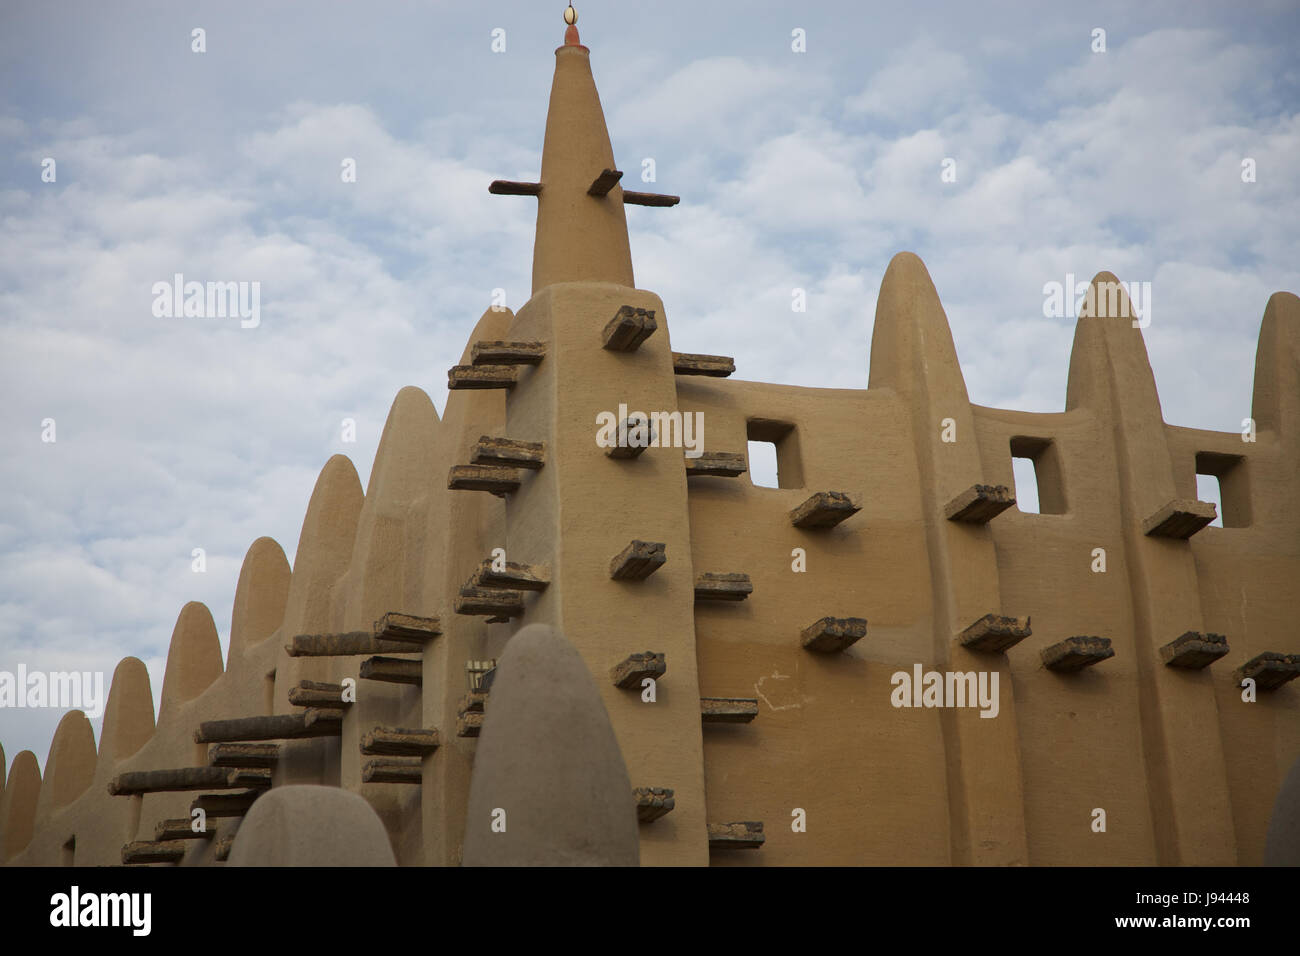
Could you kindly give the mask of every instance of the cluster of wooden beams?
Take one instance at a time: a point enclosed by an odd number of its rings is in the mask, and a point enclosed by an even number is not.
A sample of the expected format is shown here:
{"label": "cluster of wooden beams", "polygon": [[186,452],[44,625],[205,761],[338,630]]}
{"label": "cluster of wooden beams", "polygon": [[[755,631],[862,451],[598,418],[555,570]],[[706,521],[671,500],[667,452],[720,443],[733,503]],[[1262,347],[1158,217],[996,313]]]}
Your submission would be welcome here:
{"label": "cluster of wooden beams", "polygon": [[712,377],[727,377],[735,372],[734,358],[723,356],[673,352],[674,373],[678,375],[692,375]]}
{"label": "cluster of wooden beams", "polygon": [[1002,653],[1032,634],[1029,617],[1013,617],[989,613],[983,616],[963,630],[956,638],[961,645],[976,651],[987,653]]}
{"label": "cluster of wooden beams", "polygon": [[545,344],[539,341],[504,341],[495,340],[475,342],[471,349],[471,366],[476,367],[506,367],[524,365],[536,366],[541,363],[546,353]]}
{"label": "cluster of wooden beams", "polygon": [[351,706],[352,702],[344,699],[345,688],[341,684],[303,680],[289,690],[288,698],[291,705],[341,710]]}
{"label": "cluster of wooden beams", "polygon": [[327,736],[337,736],[341,733],[342,717],[338,712],[319,708],[309,708],[299,713],[204,721],[195,735],[196,743],[217,743],[311,738]]}
{"label": "cluster of wooden beams", "polygon": [[247,743],[218,743],[210,746],[208,750],[208,764],[215,767],[257,767],[274,768],[279,758],[281,747],[277,744]]}
{"label": "cluster of wooden beams", "polygon": [[540,195],[542,188],[542,183],[511,181],[498,179],[491,182],[489,186],[489,193],[496,195],[511,195],[536,196]]}
{"label": "cluster of wooden beams", "polygon": [[945,519],[974,524],[984,524],[1015,504],[1015,499],[1007,486],[976,484],[951,500],[944,509]]}
{"label": "cluster of wooden beams", "polygon": [[414,729],[377,727],[363,736],[361,742],[361,753],[370,756],[411,756],[420,757],[433,753],[440,745],[440,736],[436,729]]}
{"label": "cluster of wooden beams", "polygon": [[652,822],[672,811],[675,806],[674,790],[670,788],[639,787],[632,790],[636,802],[637,818],[639,823],[647,823]]}
{"label": "cluster of wooden beams", "polygon": [[701,717],[703,723],[750,723],[758,714],[758,698],[701,698]]}
{"label": "cluster of wooden beams", "polygon": [[492,559],[486,559],[474,572],[467,586],[490,589],[540,592],[546,589],[550,583],[550,568],[544,565],[532,565],[514,562],[502,562],[499,568]]}
{"label": "cluster of wooden beams", "polygon": [[762,822],[751,821],[706,824],[710,849],[759,849],[765,841]]}
{"label": "cluster of wooden beams", "polygon": [[821,530],[833,527],[859,511],[860,507],[847,492],[827,491],[814,494],[789,513],[792,524],[796,527],[807,530]]}
{"label": "cluster of wooden beams", "polygon": [[484,435],[479,438],[471,453],[471,464],[533,470],[539,470],[543,467],[545,458],[545,447],[543,442],[535,442],[488,436]]}
{"label": "cluster of wooden beams", "polygon": [[1225,635],[1188,631],[1160,648],[1161,659],[1168,666],[1189,669],[1202,669],[1230,652]]}
{"label": "cluster of wooden beams", "polygon": [[602,347],[608,351],[627,352],[635,351],[652,334],[658,329],[654,311],[623,305],[602,330]]}
{"label": "cluster of wooden beams", "polygon": [[1114,656],[1110,639],[1093,636],[1072,636],[1045,649],[1041,653],[1044,664],[1050,670],[1065,673],[1077,672]]}
{"label": "cluster of wooden beams", "polygon": [[701,476],[736,477],[747,472],[746,463],[744,454],[723,452],[706,452],[695,458],[685,457],[685,466],[688,477]]}
{"label": "cluster of wooden beams", "polygon": [[846,618],[823,617],[801,631],[801,645],[806,649],[822,653],[836,653],[844,650],[865,636],[867,629],[867,619],[854,617]]}
{"label": "cluster of wooden beams", "polygon": [[665,543],[634,540],[610,561],[610,577],[615,580],[643,580],[655,572],[666,563]]}
{"label": "cluster of wooden beams", "polygon": [[705,572],[697,576],[694,586],[695,601],[709,600],[716,601],[744,601],[753,591],[752,583],[748,575],[743,573],[723,573]]}
{"label": "cluster of wooden beams", "polygon": [[1166,504],[1143,522],[1142,529],[1144,535],[1186,540],[1216,519],[1217,513],[1214,503],[1190,499],[1176,499]]}
{"label": "cluster of wooden beams", "polygon": [[1300,655],[1265,652],[1253,657],[1234,672],[1234,678],[1238,685],[1247,678],[1255,680],[1257,690],[1264,691],[1275,690],[1300,675]]}
{"label": "cluster of wooden beams", "polygon": [[186,845],[182,840],[171,840],[167,841],[133,841],[123,846],[121,853],[121,861],[123,865],[132,865],[162,863],[179,863],[184,857]]}
{"label": "cluster of wooden beams", "polygon": [[237,817],[245,815],[258,797],[265,791],[261,788],[241,791],[203,794],[195,798],[191,804],[191,813],[196,810],[202,810],[206,818]]}
{"label": "cluster of wooden beams", "polygon": [[193,829],[193,820],[186,818],[161,820],[155,827],[154,836],[154,842],[166,842],[174,840],[199,839],[210,839],[214,832],[206,828],[198,830]]}
{"label": "cluster of wooden beams", "polygon": [[114,776],[108,785],[108,793],[115,796],[214,789],[266,788],[271,785],[271,770],[263,768],[226,768],[209,766],[159,770],[126,772]]}
{"label": "cluster of wooden beams", "polygon": [[[488,188],[490,194],[497,195],[529,196],[536,197],[542,193],[543,185],[538,182],[513,181],[497,179],[492,181]],[[669,207],[677,205],[681,197],[673,195],[641,192],[623,190],[622,201],[626,204],[660,207]],[[593,182],[588,191],[588,195],[597,198],[603,198],[621,178],[623,172],[616,170],[604,170]]]}
{"label": "cluster of wooden beams", "polygon": [[381,656],[376,656],[367,659],[360,664],[359,677],[382,682],[421,686],[423,663],[419,660]]}
{"label": "cluster of wooden beams", "polygon": [[471,365],[467,366],[454,366],[448,370],[448,390],[511,389],[518,381],[518,371],[516,367],[504,365]]}
{"label": "cluster of wooden beams", "polygon": [[588,195],[595,197],[604,197],[622,178],[624,172],[614,169],[604,169],[596,178],[588,190]]}
{"label": "cluster of wooden beams", "polygon": [[362,768],[362,782],[375,783],[422,784],[422,761],[415,757],[387,757],[367,761]]}
{"label": "cluster of wooden beams", "polygon": [[373,631],[355,631],[335,634],[295,635],[285,647],[289,657],[314,657],[357,656],[381,653],[409,653],[413,651],[409,641],[397,641],[377,638]]}
{"label": "cluster of wooden beams", "polygon": [[658,652],[647,651],[630,655],[611,669],[611,679],[616,686],[623,689],[639,688],[645,678],[659,679],[666,673],[666,654]]}
{"label": "cluster of wooden beams", "polygon": [[454,603],[455,613],[470,616],[486,616],[489,623],[504,623],[524,613],[523,592],[516,590],[502,590],[482,587],[467,586],[460,588]]}
{"label": "cluster of wooden beams", "polygon": [[519,468],[491,465],[454,465],[450,470],[448,478],[448,489],[453,490],[487,491],[499,497],[518,490],[522,479],[522,474]]}
{"label": "cluster of wooden beams", "polygon": [[373,626],[375,639],[424,645],[428,641],[441,634],[440,621],[434,617],[424,617],[396,612],[387,612]]}

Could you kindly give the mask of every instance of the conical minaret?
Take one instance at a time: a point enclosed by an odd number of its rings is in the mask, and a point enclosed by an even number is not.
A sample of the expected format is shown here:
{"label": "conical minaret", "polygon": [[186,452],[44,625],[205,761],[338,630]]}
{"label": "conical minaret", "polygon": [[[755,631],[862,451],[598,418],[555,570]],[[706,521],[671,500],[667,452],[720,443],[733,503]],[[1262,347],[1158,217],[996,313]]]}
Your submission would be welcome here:
{"label": "conical minaret", "polygon": [[589,48],[579,43],[575,12],[571,6],[565,12],[567,27],[564,45],[555,50],[556,63],[544,141],[533,266],[532,293],[556,282],[589,280],[604,281],[632,287],[634,283],[622,189],[616,183],[602,195],[591,195],[593,184],[604,170],[615,170],[611,143],[591,69]]}

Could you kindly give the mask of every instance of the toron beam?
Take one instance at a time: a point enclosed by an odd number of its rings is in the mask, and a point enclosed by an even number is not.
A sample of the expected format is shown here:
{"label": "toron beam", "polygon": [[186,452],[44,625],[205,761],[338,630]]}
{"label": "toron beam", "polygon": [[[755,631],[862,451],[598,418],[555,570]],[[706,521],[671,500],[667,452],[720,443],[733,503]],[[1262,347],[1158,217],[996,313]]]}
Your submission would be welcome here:
{"label": "toron beam", "polygon": [[638,787],[633,790],[633,795],[636,802],[638,823],[649,823],[665,815],[673,810],[675,806],[674,790],[670,788]]}
{"label": "toron beam", "polygon": [[259,796],[266,791],[261,789],[223,793],[212,793],[199,796],[191,804],[191,812],[202,808],[207,818],[243,816]]}
{"label": "toron beam", "polygon": [[154,836],[155,842],[164,842],[174,840],[197,839],[210,839],[213,834],[213,830],[205,829],[195,831],[192,827],[192,820],[187,818],[161,820],[155,827]]}
{"label": "toron beam", "polygon": [[863,618],[845,618],[823,617],[801,631],[801,645],[806,649],[822,653],[833,653],[842,651],[855,643],[866,635],[868,621]]}
{"label": "toron beam", "polygon": [[500,180],[494,180],[489,186],[489,193],[496,195],[513,195],[536,196],[540,195],[542,188],[542,183],[523,182]]}
{"label": "toron beam", "polygon": [[127,865],[159,863],[179,863],[184,857],[186,845],[183,841],[134,841],[123,846],[121,856],[122,864]]}
{"label": "toron beam", "polygon": [[1011,617],[989,613],[980,618],[957,635],[957,639],[960,644],[973,650],[986,653],[1002,653],[1022,640],[1031,635],[1030,617]]}
{"label": "toron beam", "polygon": [[1006,486],[976,484],[951,500],[944,509],[945,519],[974,524],[984,524],[1015,504],[1015,498]]}
{"label": "toron beam", "polygon": [[528,365],[533,366],[540,364],[547,352],[544,343],[536,341],[519,342],[497,341],[474,342],[471,354],[471,367]]}
{"label": "toron beam", "polygon": [[697,458],[685,457],[685,466],[688,477],[710,476],[725,477],[736,477],[746,472],[745,456],[739,453],[709,452],[701,455]]}
{"label": "toron beam", "polygon": [[703,723],[750,723],[758,714],[758,698],[701,698],[701,717]]}
{"label": "toron beam", "polygon": [[276,744],[217,743],[208,748],[208,764],[217,767],[260,767],[273,768],[279,760],[280,746]]}
{"label": "toron beam", "polygon": [[624,204],[632,204],[645,206],[668,207],[677,205],[680,201],[680,197],[673,195],[638,192],[624,190],[623,195]]}
{"label": "toron beam", "polygon": [[506,561],[502,570],[493,570],[493,559],[486,559],[474,573],[469,586],[480,588],[544,591],[550,583],[550,570],[546,565],[537,566]]}
{"label": "toron beam", "polygon": [[513,617],[521,616],[524,612],[523,592],[516,590],[496,590],[479,587],[466,586],[460,589],[454,604],[455,613],[470,616],[488,616],[488,623],[503,623]]}
{"label": "toron beam", "polygon": [[328,736],[337,736],[341,733],[342,717],[338,712],[318,709],[309,709],[301,713],[204,721],[195,735],[195,742],[202,743],[295,739]]}
{"label": "toron beam", "polygon": [[618,170],[610,169],[605,169],[593,182],[588,191],[588,195],[596,197],[604,197],[621,179],[623,172]]}
{"label": "toron beam", "polygon": [[487,491],[500,497],[509,492],[517,491],[522,479],[519,469],[485,465],[458,465],[451,468],[448,479],[448,488],[452,490],[476,490]]}
{"label": "toron beam", "polygon": [[441,634],[440,621],[435,617],[423,617],[396,612],[387,612],[375,623],[373,630],[376,639],[421,645]]}
{"label": "toron beam", "polygon": [[610,674],[612,682],[618,687],[624,689],[639,689],[644,678],[660,679],[666,672],[666,654],[648,651],[632,654],[612,668]]}
{"label": "toron beam", "polygon": [[481,436],[471,452],[471,463],[477,465],[500,466],[533,470],[541,470],[545,461],[545,444],[541,442],[524,441],[486,436]]}
{"label": "toron beam", "polygon": [[351,706],[351,702],[344,700],[344,687],[340,684],[303,680],[290,690],[288,695],[290,704],[295,706],[324,708],[341,710]]}
{"label": "toron beam", "polygon": [[743,573],[725,573],[705,572],[697,576],[694,587],[696,601],[708,600],[721,601],[744,601],[753,591],[752,583],[748,575]]}
{"label": "toron beam", "polygon": [[1160,648],[1161,659],[1168,666],[1189,669],[1202,669],[1230,652],[1225,635],[1188,631]]}
{"label": "toron beam", "polygon": [[464,697],[458,703],[458,713],[464,714],[468,712],[479,713],[484,713],[488,693],[481,691],[472,691]]}
{"label": "toron beam", "polygon": [[362,782],[377,783],[422,784],[422,761],[418,758],[389,757],[367,761],[362,767]]}
{"label": "toron beam", "polygon": [[708,824],[707,829],[710,850],[747,849],[760,849],[765,841],[762,822],[747,821],[730,823]]}
{"label": "toron beam", "polygon": [[664,543],[633,540],[625,549],[612,559],[610,566],[610,578],[617,580],[643,580],[655,572],[666,563],[666,547]]}
{"label": "toron beam", "polygon": [[286,651],[289,657],[310,657],[353,656],[380,653],[401,653],[413,651],[408,642],[379,640],[372,632],[357,631],[339,634],[295,635],[290,644],[286,645]]}
{"label": "toron beam", "polygon": [[213,845],[213,857],[215,861],[222,862],[227,861],[234,842],[234,836],[229,835],[219,838]]}
{"label": "toron beam", "polygon": [[1114,656],[1110,639],[1092,636],[1072,636],[1043,650],[1041,654],[1045,667],[1051,670],[1064,673],[1076,672]]}
{"label": "toron beam", "polygon": [[363,679],[418,686],[422,685],[422,672],[423,666],[422,661],[382,656],[375,656],[362,662],[359,669],[359,676]]}
{"label": "toron beam", "polygon": [[1177,539],[1187,539],[1211,523],[1217,516],[1215,503],[1189,499],[1178,499],[1168,503],[1143,522],[1142,530],[1145,535]]}
{"label": "toron beam", "polygon": [[793,525],[806,530],[819,530],[832,528],[859,511],[860,507],[847,492],[827,491],[814,494],[790,512],[790,518]]}
{"label": "toron beam", "polygon": [[1234,680],[1238,687],[1245,678],[1255,679],[1257,690],[1264,691],[1275,690],[1300,675],[1300,655],[1289,655],[1271,652],[1264,652],[1249,660],[1234,672]]}
{"label": "toron beam", "polygon": [[658,328],[654,310],[650,310],[624,305],[606,325],[602,333],[602,346],[605,350],[620,352],[633,352]]}
{"label": "toron beam", "polygon": [[259,768],[192,767],[175,769],[127,772],[115,776],[108,785],[108,792],[114,796],[213,789],[232,789],[271,786],[271,770]]}
{"label": "toron beam", "polygon": [[440,737],[437,729],[416,729],[378,727],[364,735],[361,742],[361,753],[366,755],[383,756],[422,756],[433,753],[440,745]]}
{"label": "toron beam", "polygon": [[448,370],[448,389],[455,390],[507,389],[514,387],[518,380],[518,370],[515,366],[503,365],[471,365],[469,366],[454,366]]}
{"label": "toron beam", "polygon": [[673,352],[674,373],[678,375],[692,375],[712,377],[727,377],[734,373],[735,369],[734,358],[723,356]]}
{"label": "toron beam", "polygon": [[624,460],[638,458],[655,439],[654,424],[646,418],[630,416],[619,423],[617,430],[617,440],[619,444],[606,448],[606,455],[611,458]]}
{"label": "toron beam", "polygon": [[474,738],[480,735],[485,716],[483,712],[465,711],[458,715],[457,724],[457,736],[461,738]]}

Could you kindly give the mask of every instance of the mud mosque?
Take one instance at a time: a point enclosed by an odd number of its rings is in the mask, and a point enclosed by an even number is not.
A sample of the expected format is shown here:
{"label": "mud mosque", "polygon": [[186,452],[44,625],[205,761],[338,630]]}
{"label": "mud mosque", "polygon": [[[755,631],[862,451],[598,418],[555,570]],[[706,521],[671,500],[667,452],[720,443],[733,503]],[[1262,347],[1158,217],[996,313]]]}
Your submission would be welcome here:
{"label": "mud mosque", "polygon": [[[564,45],[557,49],[539,180],[492,182],[490,192],[537,201],[531,299],[517,311],[486,310],[453,368],[443,417],[419,387],[397,393],[365,489],[346,456],[326,461],[308,504],[292,567],[274,539],[253,541],[239,575],[225,661],[208,608],[187,603],[174,626],[157,715],[144,663],[127,657],[113,674],[98,748],[87,716],[74,710],[61,720],[42,776],[32,752],[17,753],[0,795],[0,861],[8,865],[363,865],[1300,864],[1300,683],[1300,506],[1300,297],[1280,291],[1268,299],[1259,336],[1250,423],[1231,434],[1165,424],[1143,337],[1110,273],[1099,274],[1075,332],[1064,412],[1036,414],[971,405],[943,307],[922,261],[906,251],[893,258],[879,287],[867,390],[792,387],[736,380],[731,358],[676,350],[663,301],[634,283],[625,207],[671,207],[678,198],[623,189],[588,58],[569,7]],[[634,439],[639,430],[674,428],[673,412],[706,422],[702,449]],[[658,412],[603,444],[592,440],[599,414],[621,406]],[[747,475],[747,442],[775,445],[779,488],[756,487]],[[1012,457],[1034,461],[1041,514],[1015,508]],[[1196,474],[1218,477],[1223,512],[1196,497]]]}

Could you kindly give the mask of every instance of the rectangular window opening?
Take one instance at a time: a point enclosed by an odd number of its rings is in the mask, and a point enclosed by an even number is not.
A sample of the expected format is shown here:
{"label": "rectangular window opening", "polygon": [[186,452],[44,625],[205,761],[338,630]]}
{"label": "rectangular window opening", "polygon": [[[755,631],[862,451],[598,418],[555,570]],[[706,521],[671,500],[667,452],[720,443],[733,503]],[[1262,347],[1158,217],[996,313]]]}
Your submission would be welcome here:
{"label": "rectangular window opening", "polygon": [[1198,500],[1214,502],[1218,516],[1211,525],[1217,527],[1245,527],[1251,524],[1251,515],[1247,462],[1243,456],[1208,452],[1202,452],[1195,455],[1196,491]]}
{"label": "rectangular window opening", "polygon": [[1011,437],[1010,445],[1017,506],[1023,514],[1064,514],[1067,510],[1058,448],[1051,439],[1025,436]]}
{"label": "rectangular window opening", "polygon": [[798,489],[804,486],[798,431],[793,423],[758,418],[747,421],[748,459],[748,471],[751,484],[758,487]]}

